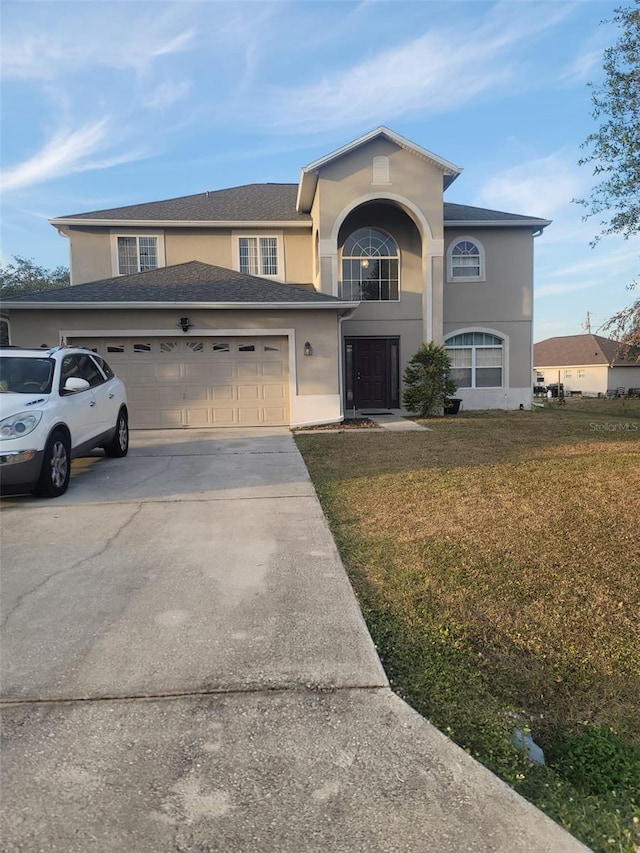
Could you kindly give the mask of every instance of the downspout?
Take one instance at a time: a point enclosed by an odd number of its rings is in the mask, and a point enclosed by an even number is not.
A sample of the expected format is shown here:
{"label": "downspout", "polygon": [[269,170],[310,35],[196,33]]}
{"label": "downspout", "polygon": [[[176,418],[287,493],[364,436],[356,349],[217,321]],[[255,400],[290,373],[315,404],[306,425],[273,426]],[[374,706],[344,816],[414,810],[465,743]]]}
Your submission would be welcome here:
{"label": "downspout", "polygon": [[73,280],[72,263],[71,243],[70,241],[69,234],[64,232],[61,227],[56,226],[56,230],[59,235],[64,238],[68,240],[69,269],[70,279],[70,285],[74,284]]}
{"label": "downspout", "polygon": [[340,416],[343,421],[345,414],[344,407],[344,396],[343,347],[343,342],[342,325],[343,321],[351,318],[357,308],[349,308],[338,317],[338,359],[339,381]]}

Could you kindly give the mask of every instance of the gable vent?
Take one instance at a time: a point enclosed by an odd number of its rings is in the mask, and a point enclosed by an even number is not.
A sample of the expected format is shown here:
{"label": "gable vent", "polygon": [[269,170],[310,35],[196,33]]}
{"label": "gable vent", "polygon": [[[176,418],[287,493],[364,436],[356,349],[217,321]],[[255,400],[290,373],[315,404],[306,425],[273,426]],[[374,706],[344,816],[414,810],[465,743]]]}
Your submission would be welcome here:
{"label": "gable vent", "polygon": [[377,156],[373,158],[372,184],[390,184],[389,175],[389,158],[385,156]]}

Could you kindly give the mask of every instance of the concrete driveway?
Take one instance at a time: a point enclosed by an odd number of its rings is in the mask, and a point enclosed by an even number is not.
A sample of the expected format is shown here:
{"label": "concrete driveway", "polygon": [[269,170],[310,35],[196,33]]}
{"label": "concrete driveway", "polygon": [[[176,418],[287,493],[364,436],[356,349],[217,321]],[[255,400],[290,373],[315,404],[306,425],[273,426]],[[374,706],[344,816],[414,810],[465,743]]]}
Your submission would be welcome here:
{"label": "concrete driveway", "polygon": [[390,691],[302,461],[287,429],[135,432],[129,457],[119,461],[96,456],[76,462],[68,494],[52,502],[17,497],[2,501],[2,551],[3,849],[7,851],[363,851],[516,851],[560,853],[585,849],[437,732]]}

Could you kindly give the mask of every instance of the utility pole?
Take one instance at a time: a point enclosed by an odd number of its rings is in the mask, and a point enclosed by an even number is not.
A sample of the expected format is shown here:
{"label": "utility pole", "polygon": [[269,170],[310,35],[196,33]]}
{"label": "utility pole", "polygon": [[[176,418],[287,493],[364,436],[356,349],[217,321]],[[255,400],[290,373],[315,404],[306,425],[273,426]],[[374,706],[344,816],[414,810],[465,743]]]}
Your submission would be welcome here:
{"label": "utility pole", "polygon": [[581,328],[588,334],[591,334],[591,315],[589,311],[587,311],[586,320],[581,324]]}

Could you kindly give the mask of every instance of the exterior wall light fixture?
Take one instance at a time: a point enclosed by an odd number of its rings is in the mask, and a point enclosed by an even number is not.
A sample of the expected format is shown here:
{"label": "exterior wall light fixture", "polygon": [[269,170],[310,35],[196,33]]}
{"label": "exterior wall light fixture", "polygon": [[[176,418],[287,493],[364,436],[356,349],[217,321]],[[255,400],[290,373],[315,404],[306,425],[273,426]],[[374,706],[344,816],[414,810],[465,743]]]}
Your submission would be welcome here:
{"label": "exterior wall light fixture", "polygon": [[304,355],[307,356],[311,356],[313,353],[312,345],[308,340],[304,345]]}
{"label": "exterior wall light fixture", "polygon": [[188,317],[181,317],[178,324],[181,327],[182,331],[186,333],[192,325],[193,325]]}

